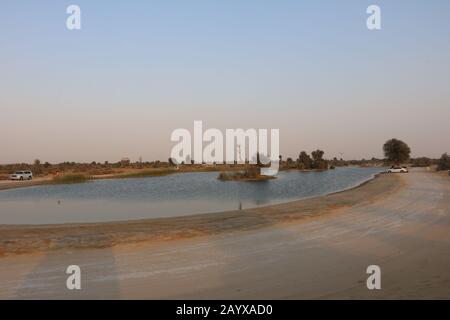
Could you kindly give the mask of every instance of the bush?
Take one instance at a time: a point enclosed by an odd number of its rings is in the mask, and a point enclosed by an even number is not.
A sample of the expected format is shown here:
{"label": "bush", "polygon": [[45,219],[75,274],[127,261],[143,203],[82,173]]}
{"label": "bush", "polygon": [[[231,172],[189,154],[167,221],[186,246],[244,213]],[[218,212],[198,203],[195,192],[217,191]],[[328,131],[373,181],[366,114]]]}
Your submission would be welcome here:
{"label": "bush", "polygon": [[450,156],[446,153],[441,156],[442,157],[438,160],[437,169],[439,171],[450,170]]}

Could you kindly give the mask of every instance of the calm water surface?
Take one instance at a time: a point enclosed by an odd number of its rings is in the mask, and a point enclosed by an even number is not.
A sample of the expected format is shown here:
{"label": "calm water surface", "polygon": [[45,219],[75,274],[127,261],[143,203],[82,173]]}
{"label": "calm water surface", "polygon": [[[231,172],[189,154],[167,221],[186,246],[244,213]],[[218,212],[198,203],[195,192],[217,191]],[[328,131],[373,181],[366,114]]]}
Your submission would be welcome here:
{"label": "calm water surface", "polygon": [[178,174],[160,177],[108,180],[101,180],[80,184],[39,186],[0,191],[0,224],[39,224],[111,221],[189,215],[201,213],[217,212],[260,206],[291,201],[304,198],[326,194],[353,187],[371,178],[374,174],[381,172],[384,168],[355,168],[340,168],[323,172],[281,172],[276,180],[252,182],[222,182],[217,180],[218,172]]}

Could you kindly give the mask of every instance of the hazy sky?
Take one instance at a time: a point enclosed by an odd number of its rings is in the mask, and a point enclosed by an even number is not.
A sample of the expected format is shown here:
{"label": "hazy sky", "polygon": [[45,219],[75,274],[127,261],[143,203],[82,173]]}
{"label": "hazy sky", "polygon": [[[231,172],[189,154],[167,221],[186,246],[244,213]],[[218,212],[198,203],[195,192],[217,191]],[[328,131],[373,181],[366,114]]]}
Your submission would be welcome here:
{"label": "hazy sky", "polygon": [[[284,156],[297,156],[300,150],[324,149],[326,157],[361,158],[382,157],[382,143],[393,136],[410,144],[414,156],[439,156],[450,149],[450,0],[418,1],[366,1],[362,0],[330,1],[193,0],[165,1],[25,1],[2,1],[0,16],[0,163],[43,161],[116,161],[123,157],[166,160],[174,143],[170,142],[170,133],[177,128],[192,129],[194,120],[203,120],[205,126],[219,128],[280,128],[281,152]],[[66,27],[66,8],[71,4],[80,5],[82,12],[82,30],[69,32]],[[382,31],[369,31],[366,26],[366,7],[371,4],[380,5],[382,12]]]}

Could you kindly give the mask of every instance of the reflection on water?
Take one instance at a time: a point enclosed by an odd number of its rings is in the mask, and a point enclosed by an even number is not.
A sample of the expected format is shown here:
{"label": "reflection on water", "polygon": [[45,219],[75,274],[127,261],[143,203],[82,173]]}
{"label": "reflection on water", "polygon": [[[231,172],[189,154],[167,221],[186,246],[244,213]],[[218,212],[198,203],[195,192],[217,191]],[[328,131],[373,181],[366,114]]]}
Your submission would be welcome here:
{"label": "reflection on water", "polygon": [[93,222],[177,216],[233,210],[284,202],[325,194],[352,187],[368,179],[383,168],[340,168],[324,172],[280,172],[278,179],[255,182],[218,181],[216,172],[179,174],[162,177],[132,179],[100,180],[82,184],[37,186],[27,188],[7,190],[0,192],[0,224],[36,224],[82,222]]}

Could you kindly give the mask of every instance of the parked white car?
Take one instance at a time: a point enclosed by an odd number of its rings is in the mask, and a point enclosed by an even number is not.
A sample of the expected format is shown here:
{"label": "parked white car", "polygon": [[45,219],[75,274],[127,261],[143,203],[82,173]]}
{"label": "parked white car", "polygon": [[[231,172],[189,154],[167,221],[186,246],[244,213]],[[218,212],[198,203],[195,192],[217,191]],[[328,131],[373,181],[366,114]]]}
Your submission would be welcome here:
{"label": "parked white car", "polygon": [[408,173],[408,169],[404,167],[393,167],[387,170],[388,173]]}
{"label": "parked white car", "polygon": [[10,180],[31,180],[33,179],[33,175],[31,171],[18,171],[10,175]]}

